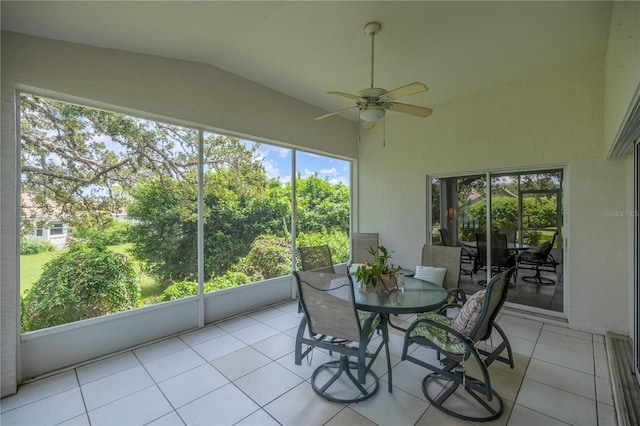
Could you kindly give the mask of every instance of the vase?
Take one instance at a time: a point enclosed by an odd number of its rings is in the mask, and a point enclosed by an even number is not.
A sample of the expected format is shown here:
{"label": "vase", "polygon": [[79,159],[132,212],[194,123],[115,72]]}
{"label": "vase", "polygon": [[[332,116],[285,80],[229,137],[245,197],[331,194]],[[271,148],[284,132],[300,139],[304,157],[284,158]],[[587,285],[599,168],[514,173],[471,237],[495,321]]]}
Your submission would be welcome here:
{"label": "vase", "polygon": [[362,282],[360,282],[360,291],[367,292],[372,292],[391,291],[397,289],[397,283],[395,274],[383,274],[376,283],[375,285],[370,284],[366,285]]}

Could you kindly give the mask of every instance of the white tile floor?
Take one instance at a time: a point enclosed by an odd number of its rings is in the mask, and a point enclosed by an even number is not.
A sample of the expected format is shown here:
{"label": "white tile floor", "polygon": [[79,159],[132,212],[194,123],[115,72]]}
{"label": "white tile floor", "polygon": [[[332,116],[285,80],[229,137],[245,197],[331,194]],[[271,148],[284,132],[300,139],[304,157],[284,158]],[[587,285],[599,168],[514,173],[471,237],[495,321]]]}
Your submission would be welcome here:
{"label": "white tile floor", "polygon": [[[295,366],[293,356],[294,338],[300,316],[296,301],[242,316],[77,367],[21,386],[18,393],[0,401],[0,424],[7,425],[364,425],[456,425],[468,423],[449,416],[430,406],[421,390],[421,379],[428,371],[409,362],[400,362],[402,335],[391,332],[391,347],[393,371],[393,393],[388,393],[384,352],[373,367],[381,380],[380,389],[374,397],[361,403],[348,405],[326,402],[312,391],[309,381],[314,368],[328,358],[327,354],[315,350],[311,365]],[[506,314],[498,318],[516,353],[516,368],[512,371],[505,364],[495,363],[490,369],[495,388],[505,401],[505,414],[494,424],[519,425],[616,425],[603,336],[589,334]]]}

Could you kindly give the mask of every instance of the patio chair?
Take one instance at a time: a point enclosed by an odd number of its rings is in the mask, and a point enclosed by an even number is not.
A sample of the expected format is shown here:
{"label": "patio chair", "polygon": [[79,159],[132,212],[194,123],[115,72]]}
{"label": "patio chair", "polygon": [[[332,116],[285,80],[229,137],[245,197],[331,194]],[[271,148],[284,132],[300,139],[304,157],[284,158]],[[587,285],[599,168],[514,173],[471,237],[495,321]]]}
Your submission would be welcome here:
{"label": "patio chair", "polygon": [[[386,319],[376,313],[356,310],[354,298],[354,288],[350,275],[316,272],[294,271],[298,288],[300,293],[304,316],[299,326],[295,346],[295,363],[300,366],[302,361],[315,347],[340,354],[340,359],[327,362],[316,368],[312,375],[311,384],[315,392],[323,398],[333,402],[350,403],[362,401],[371,397],[377,392],[379,385],[378,378],[371,368],[384,346],[386,350],[388,372],[391,371],[388,343],[389,337]],[[382,336],[379,343],[373,344],[372,337],[376,329],[380,329]],[[343,378],[350,379],[345,383],[353,385],[345,393]],[[303,345],[308,345],[307,350],[302,350]],[[332,376],[325,373],[335,371]],[[308,337],[304,337],[308,327]],[[332,387],[338,381],[338,386]]]}
{"label": "patio chair", "polygon": [[331,252],[328,245],[319,245],[317,246],[313,246],[299,247],[298,249],[300,257],[302,271],[311,271],[335,273]]}
{"label": "patio chair", "polygon": [[[488,421],[500,417],[504,410],[502,399],[492,386],[488,367],[496,360],[503,362],[514,368],[513,354],[507,336],[495,322],[497,316],[507,296],[509,280],[516,268],[510,268],[492,278],[484,289],[471,296],[464,305],[458,306],[460,310],[455,318],[432,312],[421,314],[406,331],[401,359],[414,363],[433,371],[422,380],[422,389],[425,396],[435,407],[448,414],[469,421]],[[408,352],[411,344],[436,350],[441,362],[432,364],[428,358],[419,358]],[[503,341],[489,353],[487,346],[478,344],[490,338],[494,327]],[[471,365],[477,365],[479,372],[479,379],[466,374]],[[472,398],[459,394],[458,389],[466,391]],[[507,357],[501,355],[506,349]]]}
{"label": "patio chair", "polygon": [[[426,266],[438,268],[445,268],[444,278],[442,282],[436,282],[436,284],[440,284],[449,292],[450,296],[449,300],[450,302],[458,300],[464,303],[466,299],[466,295],[459,287],[460,268],[462,247],[452,247],[424,244],[422,251],[421,266]],[[427,280],[434,282],[432,277],[427,277]],[[421,278],[419,273],[414,277]],[[416,272],[421,272],[418,267]]]}
{"label": "patio chair", "polygon": [[[492,268],[491,275],[494,273],[498,273],[513,267],[516,266],[516,257],[509,252],[507,239],[507,235],[500,233],[491,233],[491,263]],[[476,239],[478,254],[478,269],[484,267],[488,264],[487,253],[487,247],[486,234],[482,233],[476,233]],[[477,282],[480,285],[485,285],[487,281],[485,280],[481,280]],[[514,273],[514,279],[516,274]]]}
{"label": "patio chair", "polygon": [[[461,266],[460,273],[463,274],[469,274],[472,278],[475,266],[475,262],[477,255],[474,250],[463,246],[461,254]],[[444,228],[440,228],[439,231],[441,238],[441,245],[448,246],[453,246],[452,241],[449,234],[448,229]],[[462,264],[466,264],[471,265],[470,269],[463,268]]]}
{"label": "patio chair", "polygon": [[535,270],[535,275],[531,276],[523,276],[522,280],[539,284],[548,285],[552,285],[556,284],[556,281],[550,278],[541,276],[541,272],[551,272],[555,274],[557,273],[557,267],[558,263],[551,254],[551,251],[555,242],[558,232],[555,232],[551,242],[545,241],[539,247],[531,248],[524,252],[518,257],[517,261],[519,269],[531,269]]}

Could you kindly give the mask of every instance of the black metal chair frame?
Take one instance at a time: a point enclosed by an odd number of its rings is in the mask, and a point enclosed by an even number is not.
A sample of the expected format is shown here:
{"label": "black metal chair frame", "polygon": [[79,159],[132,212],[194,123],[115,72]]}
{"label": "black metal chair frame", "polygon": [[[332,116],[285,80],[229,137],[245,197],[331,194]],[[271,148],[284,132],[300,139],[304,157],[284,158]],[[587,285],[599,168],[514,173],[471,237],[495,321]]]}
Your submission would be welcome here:
{"label": "black metal chair frame", "polygon": [[557,267],[558,263],[551,254],[551,251],[555,243],[558,233],[557,230],[554,234],[551,242],[545,242],[535,249],[531,249],[521,254],[518,259],[518,269],[524,269],[535,270],[535,275],[529,276],[523,276],[522,280],[543,285],[555,285],[556,281],[550,278],[542,276],[540,272],[548,272],[557,273]]}
{"label": "black metal chair frame", "polygon": [[[372,353],[367,348],[374,333],[372,329],[374,321],[379,314],[369,313],[365,321],[361,325],[354,300],[354,286],[349,274],[333,274],[311,271],[294,271],[304,315],[298,328],[295,349],[295,365],[301,365],[302,360],[316,347],[340,354],[339,359],[322,364],[314,370],[311,380],[312,387],[317,394],[323,398],[332,402],[347,403],[359,402],[368,399],[376,393],[379,387],[378,377],[372,369],[373,364],[384,346],[386,348],[387,364],[388,371],[391,370],[389,349],[388,345],[389,337],[387,319],[382,315],[378,327],[382,335],[381,342]],[[323,320],[310,314],[307,303],[314,303],[318,300],[306,300],[307,293],[304,286],[308,286],[311,293],[315,290],[323,292],[328,301],[322,301],[326,304],[332,299],[346,300],[331,293],[348,286],[351,295],[352,315],[359,328],[359,336],[341,335],[339,329],[344,324],[333,324],[331,329],[335,332],[328,336],[323,327]],[[341,398],[331,395],[330,388],[344,373],[360,392],[356,398]],[[314,275],[323,275],[326,280],[327,287],[319,288],[308,281]],[[333,376],[324,384],[317,384],[318,375],[324,370],[335,370]],[[373,378],[373,387],[365,388],[367,377]],[[302,350],[303,345],[308,345],[307,349]],[[309,337],[304,337],[307,329]],[[350,358],[356,358],[358,361],[351,361]],[[338,318],[330,319],[335,322]]]}
{"label": "black metal chair frame", "polygon": [[[500,417],[505,409],[502,399],[492,386],[488,368],[496,360],[503,362],[514,368],[513,353],[507,337],[503,330],[495,323],[495,319],[506,299],[509,287],[508,282],[515,269],[513,267],[493,277],[487,285],[486,295],[478,321],[467,337],[448,326],[425,318],[416,320],[406,332],[401,360],[409,361],[433,371],[423,379],[422,386],[424,395],[435,407],[448,414],[469,421],[489,421]],[[464,344],[466,350],[462,354],[450,352],[433,342],[422,336],[411,336],[412,330],[420,324],[424,324],[443,329],[455,336]],[[456,391],[461,386],[478,402],[479,406],[489,413],[485,416],[471,416],[448,408],[443,405]],[[408,354],[408,349],[413,343],[435,349],[438,353],[438,358],[444,357],[438,366]],[[494,327],[503,340],[491,353],[479,347],[478,343],[491,337]],[[465,363],[473,359],[479,367],[482,375],[480,379],[465,374]],[[441,393],[438,387],[438,394],[432,396],[427,389],[431,380],[443,380],[447,382]],[[494,305],[491,299],[498,296],[498,302]],[[454,305],[442,307],[441,312]],[[507,358],[501,355],[506,348]]]}

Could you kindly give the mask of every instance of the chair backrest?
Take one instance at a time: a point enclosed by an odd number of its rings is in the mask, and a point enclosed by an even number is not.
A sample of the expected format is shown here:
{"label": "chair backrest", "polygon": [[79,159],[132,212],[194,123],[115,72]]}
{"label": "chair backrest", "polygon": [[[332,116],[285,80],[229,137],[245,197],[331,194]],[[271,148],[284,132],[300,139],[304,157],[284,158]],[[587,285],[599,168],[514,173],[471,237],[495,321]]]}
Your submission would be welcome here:
{"label": "chair backrest", "polygon": [[296,279],[302,307],[307,319],[311,333],[330,336],[356,342],[360,340],[361,327],[358,318],[354,300],[354,288],[349,274],[337,274],[312,271],[293,271]]}
{"label": "chair backrest", "polygon": [[476,342],[488,339],[491,335],[493,324],[498,314],[506,299],[509,288],[509,283],[512,275],[517,268],[512,267],[494,276],[487,284],[486,292],[481,312],[476,324],[470,333],[469,337]]}
{"label": "chair backrest", "polygon": [[353,233],[351,237],[351,263],[364,263],[365,260],[372,260],[372,255],[367,251],[371,248],[376,249],[378,246],[378,233]]}
{"label": "chair backrest", "polygon": [[459,284],[462,247],[452,247],[424,244],[422,251],[422,256],[421,265],[428,266],[438,267],[447,269],[443,284],[444,289],[456,288]]}
{"label": "chair backrest", "polygon": [[546,262],[552,248],[552,244],[548,241],[544,241],[537,249],[535,253],[536,259],[543,262]]}
{"label": "chair backrest", "polygon": [[483,265],[487,265],[487,245],[486,234],[482,233],[476,233],[476,241],[477,247],[478,257],[480,261]]}
{"label": "chair backrest", "polygon": [[442,245],[446,246],[450,246],[451,244],[450,236],[447,228],[440,228],[439,231],[441,237],[441,241]]}
{"label": "chair backrest", "polygon": [[544,241],[538,246],[530,250],[531,255],[533,260],[539,262],[547,262],[548,259],[556,239],[558,232],[556,231],[553,235],[552,242]]}
{"label": "chair backrest", "polygon": [[[506,234],[491,233],[492,242],[491,243],[491,258],[492,266],[505,267],[510,266],[509,261],[509,256],[507,238]],[[479,259],[483,265],[487,265],[487,242],[485,233],[476,233],[476,241]]]}
{"label": "chair backrest", "polygon": [[299,247],[299,251],[302,271],[312,271],[333,273],[335,272],[330,249],[328,245],[319,245],[317,246],[313,246]]}
{"label": "chair backrest", "polygon": [[492,248],[491,254],[492,258],[492,265],[500,267],[509,267],[509,259],[508,242],[507,235],[503,233],[493,233],[492,236],[492,240],[491,244]]}
{"label": "chair backrest", "polygon": [[507,239],[508,244],[509,243],[516,243],[517,241],[517,237],[516,239],[517,233],[517,228],[509,226],[503,228],[500,232],[501,234],[505,234]]}

